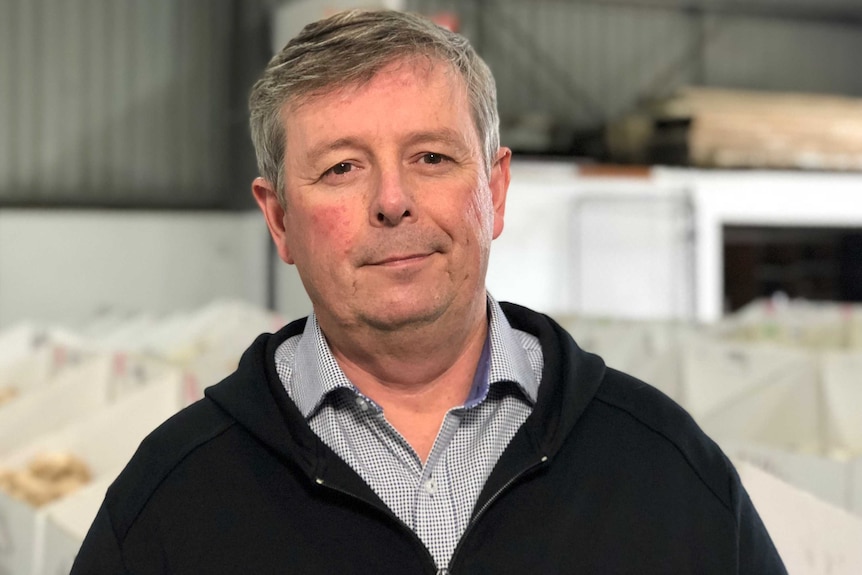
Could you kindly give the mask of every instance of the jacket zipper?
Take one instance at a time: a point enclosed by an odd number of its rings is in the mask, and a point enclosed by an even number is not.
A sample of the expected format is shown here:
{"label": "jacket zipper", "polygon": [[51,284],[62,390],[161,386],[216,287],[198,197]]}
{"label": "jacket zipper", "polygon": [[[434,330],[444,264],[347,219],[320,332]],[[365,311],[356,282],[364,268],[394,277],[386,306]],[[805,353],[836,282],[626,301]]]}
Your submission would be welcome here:
{"label": "jacket zipper", "polygon": [[[468,524],[457,545],[448,564],[453,565],[463,544],[470,532],[488,508],[514,483],[528,473],[536,469],[544,464],[549,460],[548,456],[542,456],[540,460],[529,465],[514,475],[490,497],[473,517]],[[452,575],[452,571],[448,569],[437,572]]]}
{"label": "jacket zipper", "polygon": [[356,494],[329,483],[325,482],[322,478],[316,477],[314,482],[321,486],[336,492],[347,496],[366,505],[383,512],[386,516],[394,521],[406,531],[422,550],[433,568],[433,573],[448,573],[448,571],[439,569],[430,553],[416,533],[405,523],[388,508],[379,506],[373,502],[366,499]]}

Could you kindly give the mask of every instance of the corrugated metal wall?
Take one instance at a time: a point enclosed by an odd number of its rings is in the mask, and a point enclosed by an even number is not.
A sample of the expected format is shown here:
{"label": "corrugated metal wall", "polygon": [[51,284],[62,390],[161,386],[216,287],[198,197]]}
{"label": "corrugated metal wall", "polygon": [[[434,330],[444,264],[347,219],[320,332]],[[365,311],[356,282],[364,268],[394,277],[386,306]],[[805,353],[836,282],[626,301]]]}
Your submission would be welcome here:
{"label": "corrugated metal wall", "polygon": [[594,127],[633,108],[642,99],[665,95],[680,86],[690,84],[778,90],[809,91],[862,95],[862,75],[858,71],[858,55],[862,53],[862,3],[845,0],[749,0],[745,2],[638,0],[411,0],[408,8],[426,13],[451,11],[460,15],[463,32],[473,40],[497,77],[501,115],[505,121],[533,112],[550,112],[558,121],[576,127]]}
{"label": "corrugated metal wall", "polygon": [[859,58],[862,53],[862,24],[834,22],[756,18],[735,16],[711,17],[708,25],[716,30],[713,41],[708,44],[705,54],[706,83],[711,85],[778,90],[822,92],[862,96],[862,74],[860,70]]}
{"label": "corrugated metal wall", "polygon": [[659,78],[672,75],[671,81],[689,83],[692,79],[692,68],[679,65],[690,54],[694,40],[689,16],[677,11],[637,7],[578,4],[558,0],[535,2],[500,2],[497,10],[485,13],[483,48],[500,81],[500,113],[511,118],[527,111],[548,110],[556,117],[580,126],[595,125],[628,109],[640,98],[669,85],[666,80],[655,86]]}
{"label": "corrugated metal wall", "polygon": [[0,31],[0,203],[27,204],[200,206],[220,203],[228,168],[228,143],[231,11],[231,0],[185,1],[163,0],[2,0]]}
{"label": "corrugated metal wall", "polygon": [[[0,0],[0,205],[66,205],[236,207],[235,197],[247,198],[248,181],[255,171],[247,139],[245,103],[247,89],[268,57],[264,30],[275,0]],[[684,84],[862,94],[862,80],[857,61],[862,49],[862,18],[842,18],[843,14],[862,16],[862,4],[845,0],[753,0],[743,3],[720,0],[528,0],[404,0],[405,7],[427,13],[450,11],[459,14],[464,32],[490,63],[498,80],[501,115],[506,126],[531,113],[550,115],[559,126],[593,128],[632,109],[640,100],[663,95]]]}

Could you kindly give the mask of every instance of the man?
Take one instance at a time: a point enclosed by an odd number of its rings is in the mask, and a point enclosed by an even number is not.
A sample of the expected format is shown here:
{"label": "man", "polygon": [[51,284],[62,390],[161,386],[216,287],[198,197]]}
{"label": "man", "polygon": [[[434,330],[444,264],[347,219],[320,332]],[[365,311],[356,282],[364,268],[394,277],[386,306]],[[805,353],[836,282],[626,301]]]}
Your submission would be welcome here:
{"label": "man", "polygon": [[484,289],[490,244],[502,231],[511,152],[499,146],[495,90],[490,72],[465,40],[418,17],[392,12],[346,12],[307,27],[270,63],[251,95],[251,124],[261,172],[252,189],[283,261],[296,265],[313,305],[314,315],[257,340],[245,354],[236,373],[206,392],[206,398],[168,421],[147,439],[109,492],[78,557],[73,573],[399,573],[784,573],[782,563],[728,460],[679,407],[649,386],[604,366],[600,359],[583,351],[553,320],[524,308],[495,302]]}

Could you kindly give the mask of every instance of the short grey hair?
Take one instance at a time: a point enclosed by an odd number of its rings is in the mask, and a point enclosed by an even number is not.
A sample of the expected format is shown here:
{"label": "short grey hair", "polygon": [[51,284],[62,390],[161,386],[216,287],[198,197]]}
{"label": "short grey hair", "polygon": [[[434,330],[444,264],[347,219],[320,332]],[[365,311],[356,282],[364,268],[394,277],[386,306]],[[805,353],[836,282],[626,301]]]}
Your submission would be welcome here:
{"label": "short grey hair", "polygon": [[490,70],[464,37],[441,27],[421,16],[404,12],[349,10],[308,25],[277,54],[273,57],[252,90],[249,101],[251,134],[260,175],[274,185],[280,202],[284,205],[284,161],[286,137],[280,111],[285,105],[329,90],[369,82],[377,72],[392,62],[416,56],[422,56],[448,64],[461,75],[466,87],[474,123],[481,143],[486,174],[489,174],[499,148],[499,120],[494,79]]}

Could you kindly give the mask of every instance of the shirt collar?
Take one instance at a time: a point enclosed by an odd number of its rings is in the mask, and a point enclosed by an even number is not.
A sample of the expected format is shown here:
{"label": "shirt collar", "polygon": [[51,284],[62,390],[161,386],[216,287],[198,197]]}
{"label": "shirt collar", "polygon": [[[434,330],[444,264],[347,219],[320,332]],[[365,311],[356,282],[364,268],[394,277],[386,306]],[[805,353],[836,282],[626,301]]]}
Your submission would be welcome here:
{"label": "shirt collar", "polygon": [[538,395],[539,381],[531,366],[527,353],[516,333],[509,323],[501,307],[489,294],[488,299],[489,321],[489,334],[491,358],[488,382],[494,384],[504,381],[515,382],[530,403],[535,404]]}
{"label": "shirt collar", "polygon": [[[483,402],[491,386],[504,381],[514,382],[531,405],[536,402],[539,384],[533,371],[526,353],[496,300],[487,295],[489,325],[488,334],[471,391],[464,406],[468,408]],[[310,418],[321,404],[327,395],[339,389],[348,389],[357,394],[362,395],[342,371],[333,355],[313,313],[307,322],[295,351],[293,368],[284,384],[289,394],[304,417]]]}
{"label": "shirt collar", "polygon": [[287,382],[288,392],[305,418],[309,418],[322,402],[326,395],[342,387],[359,393],[341,369],[333,355],[317,321],[316,316],[312,313],[308,320],[296,349],[294,367]]}

